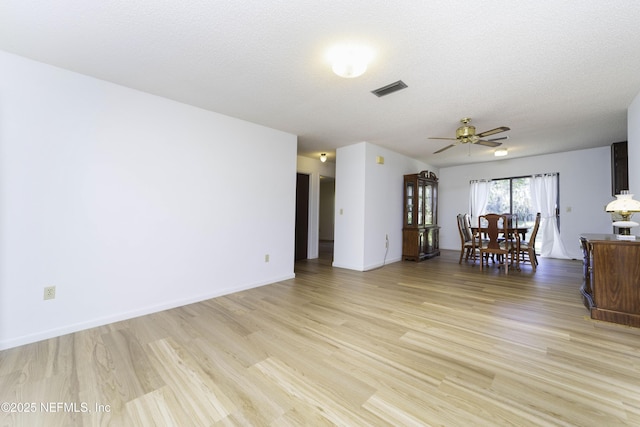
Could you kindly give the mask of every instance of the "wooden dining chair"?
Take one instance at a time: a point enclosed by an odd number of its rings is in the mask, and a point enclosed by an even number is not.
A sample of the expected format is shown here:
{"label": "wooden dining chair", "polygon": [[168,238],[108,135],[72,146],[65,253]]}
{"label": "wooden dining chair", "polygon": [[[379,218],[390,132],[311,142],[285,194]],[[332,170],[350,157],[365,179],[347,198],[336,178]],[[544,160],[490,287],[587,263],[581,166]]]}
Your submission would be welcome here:
{"label": "wooden dining chair", "polygon": [[535,221],[533,229],[529,237],[529,241],[521,241],[517,249],[516,247],[517,254],[520,262],[526,262],[528,261],[531,265],[534,272],[538,264],[537,257],[535,251],[535,242],[540,223],[541,213],[537,212]]}
{"label": "wooden dining chair", "polygon": [[499,263],[499,267],[504,267],[506,275],[508,272],[509,265],[513,260],[514,249],[517,248],[517,233],[509,233],[509,221],[507,215],[491,214],[486,214],[478,216],[478,230],[481,230],[487,240],[483,241],[476,239],[479,249],[479,253],[481,269],[484,269],[485,261],[488,265],[488,259],[489,255],[495,256]]}
{"label": "wooden dining chair", "polygon": [[471,218],[469,214],[465,212],[464,216],[464,220],[465,232],[472,238],[473,242],[472,260],[474,261],[479,258],[479,251],[478,247],[476,243],[477,242],[487,241],[487,239],[483,239],[481,234],[477,232],[474,237],[474,232],[471,225]]}
{"label": "wooden dining chair", "polygon": [[470,225],[470,220],[468,214],[457,214],[457,220],[458,228],[461,241],[461,249],[459,263],[460,264],[464,255],[466,262],[471,258],[475,261],[477,252],[475,245],[475,242]]}

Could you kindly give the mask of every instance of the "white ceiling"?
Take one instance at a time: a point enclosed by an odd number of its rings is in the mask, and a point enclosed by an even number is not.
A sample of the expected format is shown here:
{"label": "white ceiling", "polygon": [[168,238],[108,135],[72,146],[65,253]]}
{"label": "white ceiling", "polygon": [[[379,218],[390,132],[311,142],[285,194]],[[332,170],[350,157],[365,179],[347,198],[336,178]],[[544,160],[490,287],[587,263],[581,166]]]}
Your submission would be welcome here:
{"label": "white ceiling", "polygon": [[[201,0],[179,1],[137,0],[1,0],[0,5],[0,49],[74,71],[298,135],[300,155],[316,156],[353,143],[367,141],[440,167],[493,160],[491,147],[458,146],[436,155],[431,154],[449,142],[426,139],[431,136],[453,137],[461,117],[471,117],[478,132],[501,126],[510,126],[506,143],[511,158],[603,146],[626,139],[626,109],[640,90],[640,2],[636,0],[486,0],[482,1],[420,0],[403,1],[377,0]],[[377,55],[365,75],[352,80],[335,76],[325,58],[325,51],[336,42],[363,41],[375,49]],[[409,88],[378,99],[370,91],[401,79]]]}

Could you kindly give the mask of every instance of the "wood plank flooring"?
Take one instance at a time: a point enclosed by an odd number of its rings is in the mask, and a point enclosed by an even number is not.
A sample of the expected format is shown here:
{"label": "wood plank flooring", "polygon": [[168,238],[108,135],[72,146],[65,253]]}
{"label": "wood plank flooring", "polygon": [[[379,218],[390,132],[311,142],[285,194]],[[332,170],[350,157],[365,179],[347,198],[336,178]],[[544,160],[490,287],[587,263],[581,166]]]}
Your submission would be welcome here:
{"label": "wood plank flooring", "polygon": [[297,263],[295,279],[0,352],[0,402],[7,402],[0,413],[0,426],[504,426],[640,426],[640,329],[590,320],[579,295],[582,270],[580,261],[542,259],[535,274],[528,265],[506,276],[493,267],[481,272],[479,266],[458,263],[458,252],[444,250],[441,256],[421,263],[397,262],[367,273],[331,268],[327,257]]}

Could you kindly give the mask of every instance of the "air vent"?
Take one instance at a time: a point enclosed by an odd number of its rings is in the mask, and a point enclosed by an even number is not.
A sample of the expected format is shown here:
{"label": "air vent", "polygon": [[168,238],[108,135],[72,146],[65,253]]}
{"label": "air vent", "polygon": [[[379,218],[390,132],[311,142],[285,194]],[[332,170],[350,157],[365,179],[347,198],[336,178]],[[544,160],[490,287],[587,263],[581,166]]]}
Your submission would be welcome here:
{"label": "air vent", "polygon": [[379,97],[385,96],[397,91],[408,87],[403,81],[399,80],[400,81],[395,82],[374,90],[370,92]]}

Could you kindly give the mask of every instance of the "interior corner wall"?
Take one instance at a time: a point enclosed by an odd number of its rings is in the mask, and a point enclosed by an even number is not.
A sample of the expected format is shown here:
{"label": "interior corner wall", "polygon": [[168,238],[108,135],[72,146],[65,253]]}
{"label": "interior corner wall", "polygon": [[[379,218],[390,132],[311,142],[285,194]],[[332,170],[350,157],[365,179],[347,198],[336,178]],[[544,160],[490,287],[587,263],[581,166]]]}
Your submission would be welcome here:
{"label": "interior corner wall", "polygon": [[476,179],[490,179],[558,172],[560,176],[560,231],[562,240],[567,251],[572,258],[581,259],[582,253],[579,243],[579,235],[583,233],[612,233],[610,216],[604,212],[604,207],[611,200],[610,189],[610,146],[596,148],[522,158],[509,159],[441,169],[439,195],[440,248],[446,249],[460,250],[460,240],[456,220],[456,214],[468,212],[469,206],[469,181]]}
{"label": "interior corner wall", "polygon": [[[640,93],[638,93],[628,108],[627,120],[628,132],[628,153],[629,175],[629,182],[630,192],[634,194],[634,199],[639,200],[640,194],[640,108]],[[636,229],[632,229],[637,235],[638,231]]]}
{"label": "interior corner wall", "polygon": [[337,149],[336,162],[335,218],[333,266],[343,268],[362,271],[364,263],[364,231],[365,209],[365,143],[360,143]]}
{"label": "interior corner wall", "polygon": [[[0,269],[0,348],[12,347],[293,277],[296,167],[296,136],[130,89],[9,54],[0,51]],[[56,299],[43,301],[44,286],[56,286]]]}
{"label": "interior corner wall", "polygon": [[[370,143],[363,142],[338,149],[336,159],[336,186],[334,254],[333,266],[361,271],[365,271],[380,267],[387,263],[401,261],[402,254],[403,175],[428,170],[439,173],[437,169],[427,164]],[[389,249],[385,245],[387,235],[389,239]],[[378,162],[379,158],[383,159],[383,163]]]}

